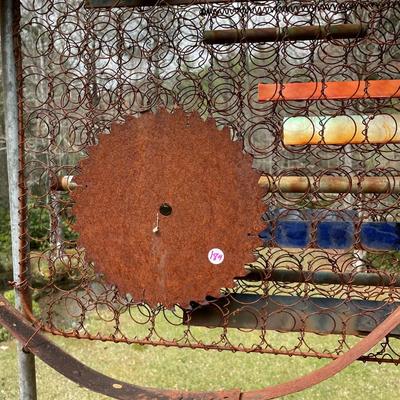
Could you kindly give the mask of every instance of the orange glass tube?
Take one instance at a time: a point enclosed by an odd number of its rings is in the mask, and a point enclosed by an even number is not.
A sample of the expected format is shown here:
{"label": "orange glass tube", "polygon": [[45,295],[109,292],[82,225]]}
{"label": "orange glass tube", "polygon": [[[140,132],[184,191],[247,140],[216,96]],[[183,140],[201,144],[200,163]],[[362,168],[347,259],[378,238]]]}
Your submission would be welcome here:
{"label": "orange glass tube", "polygon": [[260,83],[258,87],[258,101],[299,100],[336,100],[349,99],[372,98],[400,98],[400,80],[372,80],[370,81],[353,81],[331,82],[316,82],[286,83],[282,84],[276,83],[268,84]]}

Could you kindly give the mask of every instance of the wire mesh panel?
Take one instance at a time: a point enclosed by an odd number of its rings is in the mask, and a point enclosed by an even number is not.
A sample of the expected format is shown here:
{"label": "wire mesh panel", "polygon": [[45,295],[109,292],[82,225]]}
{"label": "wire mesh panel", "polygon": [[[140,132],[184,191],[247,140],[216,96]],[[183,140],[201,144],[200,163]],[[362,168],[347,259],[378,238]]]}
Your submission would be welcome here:
{"label": "wire mesh panel", "polygon": [[[398,306],[400,279],[399,171],[398,162],[399,130],[400,8],[396,1],[273,1],[146,5],[133,1],[22,1],[19,28],[20,81],[21,139],[25,157],[20,169],[25,175],[27,200],[21,211],[26,213],[30,250],[22,266],[30,264],[32,275],[21,289],[31,289],[45,310],[38,320],[43,329],[56,335],[144,344],[336,358],[386,318]],[[258,241],[240,273],[232,272],[232,284],[212,297],[190,298],[190,288],[196,285],[200,255],[193,252],[186,276],[166,276],[181,290],[189,293],[187,304],[165,307],[162,301],[148,306],[145,293],[124,293],[118,283],[107,279],[107,271],[99,269],[78,238],[71,193],[78,184],[92,150],[112,139],[114,126],[121,126],[132,117],[140,121],[149,114],[165,109],[173,115],[196,115],[231,133],[231,137],[249,156],[261,179],[244,195],[250,198],[261,189],[264,207],[259,216],[262,228],[252,234]],[[398,329],[363,360],[399,362]],[[123,206],[106,198],[98,200],[98,207],[125,215]],[[104,161],[104,172],[95,176],[106,192],[108,181],[100,182],[114,166]],[[182,132],[196,124],[188,116],[184,129],[175,132],[180,141],[189,140]],[[126,242],[124,231],[115,232],[112,219],[109,223],[115,241]],[[111,240],[95,258],[100,260],[117,245]],[[103,144],[106,153],[118,159],[118,148]],[[124,280],[141,281],[140,273],[123,276]],[[226,200],[238,217],[244,210]],[[321,347],[316,335],[331,335]],[[228,154],[228,148],[218,148],[218,158]],[[226,235],[235,234],[226,220]],[[202,206],[193,203],[193,216]],[[128,271],[132,260],[125,260]]]}

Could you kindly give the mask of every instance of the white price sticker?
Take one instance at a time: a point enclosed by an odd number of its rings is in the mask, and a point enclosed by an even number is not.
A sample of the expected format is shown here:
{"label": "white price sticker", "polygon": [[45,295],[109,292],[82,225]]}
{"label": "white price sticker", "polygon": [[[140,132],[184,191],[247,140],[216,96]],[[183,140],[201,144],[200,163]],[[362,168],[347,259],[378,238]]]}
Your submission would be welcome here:
{"label": "white price sticker", "polygon": [[224,260],[224,254],[222,250],[218,248],[214,248],[210,250],[208,254],[208,259],[212,264],[216,265],[221,264]]}

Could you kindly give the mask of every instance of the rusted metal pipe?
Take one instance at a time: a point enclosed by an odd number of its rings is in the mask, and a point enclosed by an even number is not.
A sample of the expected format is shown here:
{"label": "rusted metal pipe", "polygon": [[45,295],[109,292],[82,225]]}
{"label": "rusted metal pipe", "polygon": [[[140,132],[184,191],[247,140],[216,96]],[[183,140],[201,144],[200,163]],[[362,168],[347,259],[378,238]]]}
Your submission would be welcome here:
{"label": "rusted metal pipe", "polygon": [[246,29],[213,30],[205,31],[203,38],[203,42],[207,44],[229,44],[242,42],[253,43],[265,42],[286,41],[320,40],[329,39],[346,39],[361,38],[365,36],[367,32],[367,25],[363,24],[334,24],[336,25],[312,26],[294,26],[282,28],[268,28]]}
{"label": "rusted metal pipe", "polygon": [[279,193],[377,193],[396,194],[400,193],[400,176],[366,176],[354,177],[323,175],[318,177],[308,176],[282,176],[274,177],[265,175],[260,177],[258,184],[262,187],[266,188],[267,192]]}
{"label": "rusted metal pipe", "polygon": [[[188,5],[222,3],[226,3],[231,4],[233,0],[86,0],[84,5],[88,8],[112,8],[116,7],[123,8],[147,7],[154,6],[171,6]],[[240,3],[245,2],[245,0],[235,0],[235,2]]]}

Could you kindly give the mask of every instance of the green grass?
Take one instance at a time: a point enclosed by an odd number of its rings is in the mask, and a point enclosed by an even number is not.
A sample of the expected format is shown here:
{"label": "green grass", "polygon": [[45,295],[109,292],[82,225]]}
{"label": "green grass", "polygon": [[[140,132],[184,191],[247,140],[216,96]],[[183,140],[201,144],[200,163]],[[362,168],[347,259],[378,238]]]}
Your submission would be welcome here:
{"label": "green grass", "polygon": [[[67,352],[98,371],[117,379],[144,386],[199,391],[239,388],[243,390],[259,389],[271,385],[287,381],[311,372],[330,361],[308,358],[225,352],[130,345],[107,342],[70,339],[59,337],[51,337],[55,342]],[[400,374],[400,368],[392,365],[365,364],[357,362],[333,378],[303,392],[285,397],[285,400],[315,399],[342,400],[358,399],[367,400],[384,400],[397,398]],[[37,364],[38,400],[102,400],[106,397],[77,386],[38,360]],[[0,342],[0,400],[14,400],[18,398],[18,384],[15,354],[15,341]],[[96,312],[88,312],[85,328],[94,335],[99,331],[105,334],[115,334],[115,322],[107,312],[107,307]],[[339,336],[320,336],[311,334],[306,336],[307,345],[318,351],[338,348]],[[121,317],[121,331],[128,337],[146,337],[150,324],[136,325],[125,312]],[[290,349],[298,345],[298,333],[286,333],[268,332],[268,343],[275,348],[285,346]],[[244,333],[230,328],[227,335],[231,343],[237,345],[241,344],[249,346],[260,341],[258,331]],[[182,326],[171,326],[161,314],[157,319],[157,333],[166,339],[179,338],[183,330]],[[192,327],[191,332],[197,339],[207,343],[218,341],[222,332],[221,329],[211,329]],[[81,314],[72,307],[68,321],[68,325],[75,321],[70,315]],[[348,338],[347,342],[350,346],[357,342],[358,338]],[[400,340],[395,343],[396,351],[400,353]],[[60,312],[66,305],[62,302]]]}
{"label": "green grass", "polygon": [[[239,388],[245,390],[261,388],[273,384],[289,380],[312,371],[329,361],[307,358],[223,352],[130,345],[69,339],[56,337],[54,341],[66,351],[97,370],[113,377],[136,384],[162,388],[175,388],[191,390],[205,390]],[[304,392],[288,396],[284,399],[327,399],[332,400],[354,399],[373,400],[397,398],[400,373],[399,367],[388,365],[379,365],[375,363],[365,364],[357,362],[333,378]],[[38,398],[42,400],[95,400],[108,398],[79,387],[37,360]],[[14,340],[0,344],[0,400],[14,400],[18,398],[18,391],[15,353],[16,349]],[[291,342],[290,336],[272,333],[283,345],[285,341]],[[331,341],[333,337],[318,337],[321,347],[326,340]]]}
{"label": "green grass", "polygon": [[[98,371],[118,379],[142,386],[200,391],[239,388],[243,390],[258,389],[299,377],[327,364],[329,361],[309,358],[237,353],[133,345],[119,344],[108,342],[67,339],[60,337],[51,337],[55,342],[67,352]],[[303,392],[285,397],[285,400],[315,399],[342,400],[383,400],[396,398],[398,394],[400,368],[389,364],[379,365],[375,363],[364,364],[357,362],[333,378]],[[38,400],[102,400],[108,398],[77,386],[38,360],[37,364]],[[14,400],[18,398],[18,384],[14,341],[0,343],[0,400]],[[88,313],[85,328],[94,335],[99,331],[106,334],[115,333],[115,321],[104,322],[111,319],[105,308],[96,313]],[[310,334],[306,337],[307,345],[316,350],[333,349],[338,347],[339,336],[319,336]],[[149,324],[135,325],[126,313],[121,318],[121,331],[128,337],[144,337],[148,332]],[[268,343],[275,347],[285,346],[290,349],[298,344],[298,333],[282,334],[268,331]],[[226,333],[232,344],[249,345],[260,342],[259,331],[245,333],[232,329]],[[179,337],[183,330],[181,326],[171,326],[161,315],[157,323],[157,333],[168,339]],[[219,340],[222,329],[211,329],[192,327],[191,331],[197,339],[207,343]],[[358,338],[349,338],[347,342],[350,346],[357,342]],[[396,351],[400,353],[400,340],[395,343]],[[72,323],[74,319],[70,316],[68,322]],[[66,307],[63,302],[60,307]]]}

